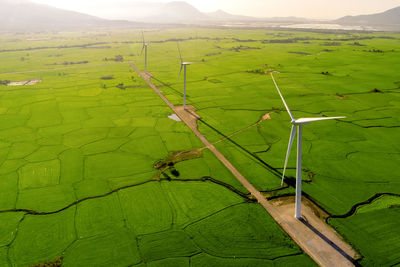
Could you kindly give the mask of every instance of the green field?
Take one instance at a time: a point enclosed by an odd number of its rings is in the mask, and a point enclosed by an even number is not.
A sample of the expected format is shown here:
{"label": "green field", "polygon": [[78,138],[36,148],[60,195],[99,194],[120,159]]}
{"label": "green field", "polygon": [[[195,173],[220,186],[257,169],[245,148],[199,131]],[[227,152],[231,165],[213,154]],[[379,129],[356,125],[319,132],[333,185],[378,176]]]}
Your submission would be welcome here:
{"label": "green field", "polygon": [[[261,206],[252,202],[241,185],[210,151],[204,151],[195,157],[182,160],[173,156],[179,151],[190,151],[204,146],[182,122],[175,122],[167,117],[172,113],[160,98],[142,81],[127,62],[139,60],[137,53],[138,44],[126,43],[127,32],[104,33],[94,32],[85,34],[77,33],[65,33],[45,35],[52,40],[33,42],[23,41],[29,36],[2,36],[0,58],[5,64],[0,67],[0,80],[13,82],[40,79],[37,85],[11,86],[1,85],[0,90],[0,218],[0,266],[28,266],[62,259],[63,266],[208,266],[224,264],[232,266],[290,264],[299,262],[313,266],[313,262],[277,225]],[[154,168],[162,160],[166,162],[173,161],[175,165],[162,170]]]}
{"label": "green field", "polygon": [[[215,141],[254,124],[266,113],[270,113],[272,120],[268,120],[216,145],[238,169],[259,189],[267,192],[279,188],[279,174],[282,170],[290,129],[290,120],[269,76],[263,74],[271,70],[281,72],[274,75],[288,103],[296,117],[318,116],[346,116],[348,118],[334,122],[317,123],[305,127],[303,138],[303,167],[304,193],[334,217],[345,217],[341,219],[327,220],[364,256],[360,263],[367,266],[382,265],[388,266],[400,263],[400,247],[395,233],[388,237],[395,221],[399,213],[397,206],[390,209],[384,207],[379,210],[360,215],[353,215],[350,211],[377,195],[387,193],[396,198],[400,198],[399,168],[400,144],[398,137],[400,133],[399,112],[400,76],[397,71],[400,66],[400,35],[387,33],[348,33],[278,32],[259,30],[217,30],[206,33],[199,30],[198,36],[211,37],[207,40],[193,40],[182,42],[180,46],[185,59],[200,63],[190,67],[189,102],[195,106],[202,117],[199,128],[210,140]],[[177,92],[182,85],[164,86],[175,83],[174,71],[166,72],[168,62],[154,57],[150,68],[170,100],[181,103],[181,98]],[[288,177],[295,177],[295,157],[293,152],[289,164]],[[163,50],[174,54],[173,44],[168,48],[154,44],[154,54]],[[370,231],[374,233],[374,239],[364,238]],[[384,247],[391,247],[390,251],[383,253]],[[283,189],[282,195],[294,190]],[[360,221],[364,221],[364,226],[360,227]],[[280,195],[275,190],[273,195]]]}
{"label": "green field", "polygon": [[[310,266],[314,264],[274,222],[262,208],[248,199],[247,192],[222,164],[207,149],[198,157],[177,163],[162,172],[154,168],[155,163],[180,151],[201,148],[202,144],[183,123],[168,119],[171,111],[128,65],[130,60],[143,71],[144,63],[140,51],[141,32],[136,29],[79,33],[41,33],[33,36],[50,40],[26,41],[31,35],[0,35],[0,81],[42,80],[36,85],[14,86],[0,85],[0,251],[0,266],[27,266],[57,259],[61,255],[65,266],[295,266]],[[188,103],[195,106],[202,119],[198,122],[199,130],[213,143],[243,129],[247,129],[215,145],[257,189],[278,195],[293,194],[293,188],[280,187],[280,178],[290,130],[290,120],[267,72],[278,71],[274,76],[295,116],[347,116],[344,120],[316,123],[305,127],[303,135],[303,165],[304,193],[332,216],[328,220],[363,257],[359,263],[366,266],[392,266],[400,263],[400,245],[395,222],[399,220],[400,178],[398,163],[400,159],[400,123],[398,118],[400,99],[400,35],[388,33],[318,32],[185,28],[181,29],[149,29],[144,32],[149,45],[149,70],[154,76],[152,81],[174,105],[182,105],[182,80],[177,82],[179,59],[176,43],[179,39],[184,60],[197,63],[188,67]],[[294,179],[295,157],[293,152],[289,161],[288,182]],[[272,119],[256,124],[268,112]]]}

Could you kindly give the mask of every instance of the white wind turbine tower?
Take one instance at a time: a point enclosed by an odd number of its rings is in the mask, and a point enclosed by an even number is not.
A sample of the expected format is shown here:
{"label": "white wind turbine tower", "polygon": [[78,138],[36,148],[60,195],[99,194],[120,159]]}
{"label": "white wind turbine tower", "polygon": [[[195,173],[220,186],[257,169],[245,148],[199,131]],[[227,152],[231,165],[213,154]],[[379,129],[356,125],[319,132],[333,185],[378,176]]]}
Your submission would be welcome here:
{"label": "white wind turbine tower", "polygon": [[179,52],[181,65],[178,77],[178,81],[179,79],[183,68],[184,72],[184,88],[183,101],[183,105],[185,111],[186,109],[186,72],[186,67],[189,65],[194,64],[190,62],[185,62],[183,61],[179,45],[179,43],[177,43],[178,50]]}
{"label": "white wind turbine tower", "polygon": [[295,119],[291,112],[280,91],[274,78],[271,72],[271,76],[276,88],[291,119],[292,128],[291,131],[288,148],[285,161],[282,178],[282,186],[283,182],[288,160],[290,153],[293,141],[296,134],[296,126],[298,131],[297,150],[296,180],[296,185],[295,208],[295,218],[301,219],[301,208],[302,176],[301,178],[302,170],[302,129],[303,125],[311,124],[311,122],[336,119],[346,118],[344,117],[329,117],[309,118],[305,118]]}
{"label": "white wind turbine tower", "polygon": [[146,74],[147,70],[147,51],[148,45],[145,41],[144,34],[142,30],[142,36],[143,44],[141,52],[141,56],[143,54],[143,50],[145,50],[145,69],[144,71]]}

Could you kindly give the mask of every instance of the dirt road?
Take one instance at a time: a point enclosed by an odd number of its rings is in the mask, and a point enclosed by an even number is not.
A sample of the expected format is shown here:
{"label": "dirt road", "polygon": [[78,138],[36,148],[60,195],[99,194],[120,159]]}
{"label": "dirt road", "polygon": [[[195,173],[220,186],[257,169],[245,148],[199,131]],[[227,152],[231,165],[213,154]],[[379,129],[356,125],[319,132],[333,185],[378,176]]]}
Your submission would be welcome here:
{"label": "dirt road", "polygon": [[305,207],[303,213],[305,220],[301,221],[294,218],[294,205],[274,205],[267,200],[229,161],[225,156],[198,131],[197,124],[198,115],[194,113],[194,107],[188,106],[186,111],[180,106],[175,106],[166,99],[155,85],[151,83],[149,75],[141,72],[130,62],[131,66],[161,98],[180,118],[194,133],[205,145],[231,172],[257,200],[273,218],[288,234],[303,250],[321,266],[355,266],[352,262],[356,255],[352,248],[340,238],[340,237],[335,231],[316,216],[312,209]]}

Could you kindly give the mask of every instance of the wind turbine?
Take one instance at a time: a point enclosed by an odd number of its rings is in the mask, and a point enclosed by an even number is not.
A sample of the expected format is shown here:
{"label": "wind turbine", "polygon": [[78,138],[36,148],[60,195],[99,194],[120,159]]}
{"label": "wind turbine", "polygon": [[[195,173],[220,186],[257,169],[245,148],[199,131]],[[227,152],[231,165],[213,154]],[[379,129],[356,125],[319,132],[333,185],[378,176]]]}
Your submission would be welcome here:
{"label": "wind turbine", "polygon": [[301,174],[302,176],[302,134],[303,126],[311,123],[312,122],[327,120],[341,119],[346,117],[329,117],[309,118],[305,118],[295,119],[290,110],[283,96],[280,91],[272,73],[271,72],[271,77],[286,109],[291,119],[292,128],[291,131],[288,148],[285,161],[282,177],[282,184],[283,186],[284,177],[293,141],[296,134],[296,127],[298,132],[297,147],[297,154],[296,177],[296,185],[295,208],[295,218],[301,220],[301,207],[302,179]]}
{"label": "wind turbine", "polygon": [[142,36],[143,44],[141,52],[141,56],[143,54],[143,50],[145,50],[145,71],[144,71],[146,74],[147,70],[147,52],[148,44],[145,42],[144,33],[142,30]]}
{"label": "wind turbine", "polygon": [[184,71],[184,88],[183,101],[183,105],[185,111],[186,109],[186,72],[187,74],[186,70],[187,66],[192,64],[194,63],[189,62],[185,62],[183,61],[179,45],[179,43],[177,43],[178,50],[179,52],[181,65],[178,77],[178,81],[182,72],[182,68]]}

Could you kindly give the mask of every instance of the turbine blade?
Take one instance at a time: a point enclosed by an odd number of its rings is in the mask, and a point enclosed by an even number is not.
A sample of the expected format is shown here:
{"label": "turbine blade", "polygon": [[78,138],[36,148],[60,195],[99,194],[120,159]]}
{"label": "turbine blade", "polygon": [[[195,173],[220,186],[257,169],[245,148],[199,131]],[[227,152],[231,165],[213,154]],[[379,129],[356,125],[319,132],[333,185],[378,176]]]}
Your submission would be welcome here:
{"label": "turbine blade", "polygon": [[308,123],[318,121],[329,120],[340,119],[347,118],[342,116],[340,117],[328,117],[312,118],[302,118],[295,120],[295,123],[300,124]]}
{"label": "turbine blade", "polygon": [[145,45],[145,41],[144,32],[142,29],[142,38],[143,48]]}
{"label": "turbine blade", "polygon": [[177,46],[180,58],[181,63],[182,65],[183,61],[180,48],[179,43],[180,42],[177,42]]}
{"label": "turbine blade", "polygon": [[183,68],[183,66],[182,63],[180,69],[179,74],[177,80],[178,81],[181,75],[182,70]]}
{"label": "turbine blade", "polygon": [[291,134],[289,139],[289,143],[287,152],[284,166],[283,173],[282,177],[281,186],[283,186],[285,174],[288,161],[291,150],[291,149],[295,135],[296,135],[296,126],[294,125],[292,125]]}
{"label": "turbine blade", "polygon": [[296,120],[295,119],[290,110],[283,96],[280,91],[276,82],[272,73],[270,73],[271,76],[277,90],[281,98],[288,113],[292,120]]}

